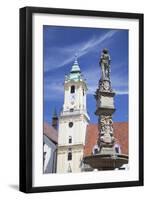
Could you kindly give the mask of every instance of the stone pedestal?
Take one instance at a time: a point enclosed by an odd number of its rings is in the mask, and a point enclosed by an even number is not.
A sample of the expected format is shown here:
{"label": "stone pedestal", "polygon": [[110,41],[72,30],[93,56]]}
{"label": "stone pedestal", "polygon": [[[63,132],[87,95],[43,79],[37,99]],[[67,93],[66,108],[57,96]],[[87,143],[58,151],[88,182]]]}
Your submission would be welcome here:
{"label": "stone pedestal", "polygon": [[97,104],[97,106],[95,114],[99,116],[99,135],[98,144],[100,148],[101,154],[115,154],[113,146],[115,141],[113,134],[113,126],[112,115],[115,111],[114,103],[114,99],[115,93],[112,91],[111,84],[110,80],[106,79],[100,79],[98,89],[96,90],[95,97]]}

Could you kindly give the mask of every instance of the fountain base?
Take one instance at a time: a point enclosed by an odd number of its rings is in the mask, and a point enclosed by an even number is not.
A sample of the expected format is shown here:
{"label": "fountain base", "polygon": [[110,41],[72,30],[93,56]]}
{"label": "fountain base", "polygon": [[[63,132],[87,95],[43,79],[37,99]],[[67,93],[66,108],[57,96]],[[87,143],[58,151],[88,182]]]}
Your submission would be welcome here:
{"label": "fountain base", "polygon": [[97,155],[93,155],[84,157],[84,163],[90,165],[93,169],[104,170],[113,170],[117,168],[120,168],[122,165],[127,164],[128,164],[128,156],[123,154],[95,154]]}

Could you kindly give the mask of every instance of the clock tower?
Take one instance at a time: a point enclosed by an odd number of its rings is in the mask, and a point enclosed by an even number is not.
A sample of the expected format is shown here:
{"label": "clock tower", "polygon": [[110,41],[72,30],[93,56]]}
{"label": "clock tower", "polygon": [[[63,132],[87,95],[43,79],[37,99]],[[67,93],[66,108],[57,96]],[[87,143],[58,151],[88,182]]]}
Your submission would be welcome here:
{"label": "clock tower", "polygon": [[59,121],[58,143],[57,162],[57,173],[79,172],[82,170],[81,167],[81,163],[83,156],[83,152],[85,143],[86,129],[89,122],[89,117],[87,113],[86,102],[86,98],[87,86],[84,78],[81,72],[78,62],[77,57],[75,57],[75,60],[73,65],[69,74],[65,76],[64,87],[64,101],[63,108],[60,114]]}

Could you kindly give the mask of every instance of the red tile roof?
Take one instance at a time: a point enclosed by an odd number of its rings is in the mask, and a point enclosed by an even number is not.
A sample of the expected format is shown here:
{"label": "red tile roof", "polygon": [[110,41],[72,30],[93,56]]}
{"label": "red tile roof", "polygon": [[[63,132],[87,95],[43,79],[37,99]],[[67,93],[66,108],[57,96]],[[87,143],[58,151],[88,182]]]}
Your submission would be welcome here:
{"label": "red tile roof", "polygon": [[[128,156],[128,122],[115,122],[113,125],[114,130],[114,134],[116,143],[120,145],[122,155],[123,154],[127,154]],[[94,145],[96,145],[97,141],[99,135],[98,128],[97,124],[89,124],[87,127],[87,131],[85,140],[84,155],[85,156],[91,155]],[[49,138],[56,143],[58,143],[58,134],[57,130],[52,127],[52,126],[45,122],[44,123],[44,134]]]}
{"label": "red tile roof", "polygon": [[[126,122],[115,122],[113,125],[114,130],[114,134],[116,142],[115,143],[119,144],[121,149],[121,153],[123,154],[127,154],[128,156],[128,123]],[[98,128],[97,124],[90,124],[87,126],[86,141],[85,139],[84,156],[86,156],[91,155],[94,145],[96,145],[97,141],[99,135]]]}
{"label": "red tile roof", "polygon": [[58,134],[57,130],[46,122],[44,122],[43,129],[43,134],[44,134],[50,139],[54,142],[57,143],[58,141]]}

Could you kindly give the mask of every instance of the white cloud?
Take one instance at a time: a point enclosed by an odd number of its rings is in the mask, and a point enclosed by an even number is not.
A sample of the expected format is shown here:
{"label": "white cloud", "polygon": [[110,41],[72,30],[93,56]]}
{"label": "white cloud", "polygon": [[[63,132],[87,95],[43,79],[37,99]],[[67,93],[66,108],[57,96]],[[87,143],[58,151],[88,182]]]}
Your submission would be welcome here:
{"label": "white cloud", "polygon": [[[125,73],[124,76],[121,70],[118,70],[118,72],[116,72],[113,74],[111,74],[111,81],[113,90],[119,95],[128,94],[128,80],[126,76],[125,77]],[[87,93],[90,94],[94,94],[98,86],[98,82],[100,78],[100,67],[95,67],[94,69],[94,66],[92,71],[90,67],[89,66],[88,70],[83,71],[83,74],[86,79],[87,85],[88,85],[88,89]],[[119,64],[121,65],[117,64],[118,69],[120,69],[122,65],[122,63]]]}
{"label": "white cloud", "polygon": [[80,50],[81,54],[79,55],[84,55],[88,53],[90,51],[96,48],[96,46],[98,46],[104,42],[104,41],[109,39],[115,34],[119,31],[116,30],[111,30],[109,31],[100,37],[99,38],[95,37],[94,37],[86,43],[83,46]]}
{"label": "white cloud", "polygon": [[115,90],[116,95],[128,95],[128,90]]}
{"label": "white cloud", "polygon": [[[101,45],[106,45],[110,40],[118,31],[116,30],[111,30],[106,33],[100,37],[98,39],[95,35],[90,39],[87,41],[76,44],[70,46],[60,47],[56,47],[52,48],[52,49],[49,56],[45,62],[46,62],[46,67],[45,71],[48,71],[62,67],[67,64],[73,61],[75,53],[79,52],[79,57],[83,56],[91,51],[97,51],[101,49]],[[127,78],[124,73],[124,76],[123,73],[123,68],[124,64],[123,62],[119,62],[119,63],[112,64],[112,66],[113,74],[111,74],[112,86],[118,95],[128,94],[128,82]],[[53,81],[51,77],[50,78],[50,79],[45,80],[45,99],[52,99],[63,98],[64,86],[63,88],[64,77],[59,77],[57,80],[57,77],[53,77]],[[88,66],[88,68],[84,71],[83,72],[84,77],[87,79],[88,90],[87,94],[94,94],[98,86],[98,81],[100,78],[100,69],[99,65],[95,66]]]}
{"label": "white cloud", "polygon": [[77,52],[78,53],[78,57],[80,57],[88,53],[93,50],[99,51],[98,50],[98,49],[102,43],[107,42],[105,41],[109,42],[109,40],[112,36],[118,32],[117,30],[111,30],[106,33],[98,38],[95,36],[94,36],[87,41],[68,46],[62,47],[56,47],[52,48],[51,52],[49,53],[49,57],[46,58],[45,63],[45,71],[49,71],[53,69],[56,69],[62,67],[67,64],[74,60],[74,56]]}
{"label": "white cloud", "polygon": [[45,84],[44,89],[44,99],[47,100],[59,99],[63,98],[64,88],[62,83],[58,83],[54,82],[53,83],[49,84],[51,83],[46,84],[48,83]]}

